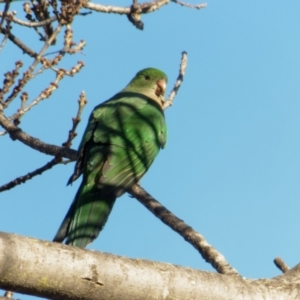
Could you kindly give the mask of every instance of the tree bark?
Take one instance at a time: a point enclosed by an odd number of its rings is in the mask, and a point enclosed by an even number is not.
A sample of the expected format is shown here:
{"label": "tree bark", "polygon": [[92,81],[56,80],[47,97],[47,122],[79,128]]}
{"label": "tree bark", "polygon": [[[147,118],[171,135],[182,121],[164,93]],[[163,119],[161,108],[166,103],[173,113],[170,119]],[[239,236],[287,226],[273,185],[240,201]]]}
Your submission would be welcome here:
{"label": "tree bark", "polygon": [[6,233],[0,233],[0,288],[41,297],[55,299],[84,299],[88,300],[115,299],[133,300],[138,299],[178,299],[182,300],[199,299],[220,300],[236,299],[267,300],[286,299],[300,299],[300,265],[273,279],[249,280],[233,275],[225,275],[195,270],[169,264],[129,258],[69,246]]}

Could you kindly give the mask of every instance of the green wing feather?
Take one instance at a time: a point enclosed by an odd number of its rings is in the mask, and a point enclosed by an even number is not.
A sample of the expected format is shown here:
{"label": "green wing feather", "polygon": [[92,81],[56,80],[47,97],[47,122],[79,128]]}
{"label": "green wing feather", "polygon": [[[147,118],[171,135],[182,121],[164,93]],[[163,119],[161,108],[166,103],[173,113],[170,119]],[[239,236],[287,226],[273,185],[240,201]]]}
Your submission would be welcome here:
{"label": "green wing feather", "polygon": [[122,91],[109,100],[96,107],[91,115],[81,143],[79,147],[79,156],[74,173],[69,180],[69,184],[83,174],[83,181],[67,214],[53,241],[61,242],[66,238],[66,243],[80,247],[84,247],[96,238],[103,227],[115,202],[116,198],[120,196],[132,185],[138,182],[148,169],[161,148],[165,146],[167,135],[166,125],[163,112],[157,103],[140,93]]}

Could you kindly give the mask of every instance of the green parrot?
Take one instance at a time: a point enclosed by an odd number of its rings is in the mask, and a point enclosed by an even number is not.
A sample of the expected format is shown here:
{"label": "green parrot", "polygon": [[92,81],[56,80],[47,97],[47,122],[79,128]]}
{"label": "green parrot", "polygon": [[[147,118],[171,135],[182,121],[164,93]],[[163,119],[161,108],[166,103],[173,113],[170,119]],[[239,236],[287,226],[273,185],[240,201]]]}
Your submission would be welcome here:
{"label": "green parrot", "polygon": [[78,157],[73,175],[69,178],[68,185],[83,174],[82,182],[72,203],[53,241],[62,243],[66,238],[66,244],[84,248],[88,244],[92,242],[99,234],[106,222],[115,202],[116,198],[125,193],[127,189],[138,182],[150,167],[159,150],[165,146],[167,137],[167,130],[163,111],[164,95],[166,89],[167,75],[161,71],[152,67],[139,71],[126,87],[110,99],[95,107],[90,116],[88,124],[78,150]]}

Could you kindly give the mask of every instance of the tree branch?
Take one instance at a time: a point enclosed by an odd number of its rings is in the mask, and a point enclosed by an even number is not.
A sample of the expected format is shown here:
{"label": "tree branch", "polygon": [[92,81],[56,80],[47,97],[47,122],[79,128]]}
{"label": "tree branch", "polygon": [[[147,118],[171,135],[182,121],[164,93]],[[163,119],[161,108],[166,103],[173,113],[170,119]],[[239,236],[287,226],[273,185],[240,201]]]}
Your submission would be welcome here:
{"label": "tree branch", "polygon": [[22,60],[21,62],[20,60],[15,63],[15,68],[11,71],[6,72],[4,75],[5,78],[3,82],[3,86],[4,87],[0,88],[0,102],[2,102],[4,98],[4,95],[8,92],[11,87],[15,82],[16,79],[19,74],[19,71],[20,69],[23,65]]}
{"label": "tree branch", "polygon": [[[57,17],[55,16],[49,18],[42,21],[27,22],[19,19],[15,17],[13,13],[12,12],[8,12],[10,13],[7,13],[6,17],[9,16],[11,21],[19,25],[32,28],[35,27],[42,27],[47,25],[57,20]],[[0,11],[0,17],[4,17],[4,13]]]}
{"label": "tree branch", "polygon": [[288,271],[290,269],[280,257],[278,257],[274,259],[274,263],[276,266],[278,268],[284,273]]}
{"label": "tree branch", "polygon": [[[13,120],[18,119],[26,113],[34,106],[39,104],[39,102],[45,99],[50,97],[55,90],[59,87],[58,84],[63,78],[65,73],[63,70],[58,70],[61,72],[57,72],[56,75],[54,82],[50,82],[48,86],[43,90],[41,92],[37,98],[32,101],[29,105],[18,110],[15,114],[8,118],[9,120]],[[4,104],[6,107],[9,103],[9,100],[13,97],[9,97],[7,101],[6,100]]]}
{"label": "tree branch", "polygon": [[195,5],[184,2],[177,0],[173,0],[171,1],[182,6],[188,7],[194,9],[201,9],[206,7],[207,5],[207,3],[197,4]]}
{"label": "tree branch", "polygon": [[174,98],[175,98],[183,80],[186,70],[187,66],[187,52],[185,51],[183,51],[179,69],[179,74],[177,79],[174,85],[174,87],[170,93],[169,97],[168,98],[164,103],[163,109],[165,110],[166,109],[170,106],[173,105]]}
{"label": "tree branch", "polygon": [[3,111],[0,106],[0,124],[10,135],[13,140],[17,139],[26,145],[38,151],[49,155],[65,157],[75,161],[77,158],[77,151],[66,147],[61,147],[54,145],[45,143],[38,139],[31,136],[24,132],[18,127],[13,124],[4,116]]}
{"label": "tree branch", "polygon": [[229,275],[239,275],[237,271],[229,265],[224,256],[220,253],[212,246],[208,243],[202,235],[195,231],[188,225],[182,220],[177,217],[165,207],[161,204],[149,194],[142,188],[138,185],[134,185],[128,192],[140,202],[158,218],[165,224],[175,231],[180,235],[195,248],[198,250],[202,257],[216,269],[219,273]]}
{"label": "tree branch", "polygon": [[[107,13],[124,14],[129,15],[132,11],[132,7],[121,7],[117,6],[105,5],[98,4],[88,1],[83,4],[83,7],[99,12]],[[158,0],[156,1],[143,3],[141,4],[136,4],[139,8],[139,13],[141,14],[150,13],[161,8],[163,6],[168,4],[173,1],[171,0]],[[195,5],[195,8],[199,9],[202,8],[206,7],[206,4],[197,4],[199,5]],[[136,7],[135,5],[135,9],[137,10]]]}
{"label": "tree branch", "polygon": [[5,18],[6,19],[10,5],[10,0],[6,0],[5,3],[5,7],[3,12],[1,16],[0,27],[1,30],[4,23]]}
{"label": "tree branch", "polygon": [[78,125],[81,120],[81,115],[84,108],[87,103],[87,102],[84,91],[80,95],[78,102],[78,110],[77,114],[75,118],[72,118],[72,122],[73,124],[72,128],[69,132],[68,138],[67,141],[62,144],[65,147],[70,148],[72,144],[72,140],[76,137],[77,133],[76,134],[76,129]]}
{"label": "tree branch", "polygon": [[12,42],[18,47],[25,53],[32,57],[36,57],[37,55],[37,53],[35,52],[27,46],[22,42],[15,36],[9,31],[3,28],[1,28],[1,33],[5,35],[6,34],[8,35],[8,39]]}
{"label": "tree branch", "polygon": [[283,299],[295,300],[300,298],[297,292],[300,288],[299,277],[299,265],[283,275],[273,279],[251,280],[235,276],[228,276],[215,273],[199,271],[174,265],[138,259],[138,260],[95,251],[91,251],[57,243],[53,243],[5,233],[0,233],[0,288],[31,295],[54,299],[75,300],[81,299],[88,300],[100,300],[104,299],[117,300],[145,299],[149,300],[160,299],[176,299],[185,300],[196,299],[225,300],[232,299],[239,300],[262,299],[266,300]]}
{"label": "tree branch", "polygon": [[24,183],[28,180],[29,180],[38,175],[40,175],[44,172],[50,169],[55,165],[59,164],[61,162],[61,158],[57,157],[56,157],[50,161],[43,166],[39,168],[32,172],[30,172],[27,174],[23,176],[21,176],[13,180],[8,183],[1,186],[0,187],[0,192],[2,192],[10,189],[22,183]]}

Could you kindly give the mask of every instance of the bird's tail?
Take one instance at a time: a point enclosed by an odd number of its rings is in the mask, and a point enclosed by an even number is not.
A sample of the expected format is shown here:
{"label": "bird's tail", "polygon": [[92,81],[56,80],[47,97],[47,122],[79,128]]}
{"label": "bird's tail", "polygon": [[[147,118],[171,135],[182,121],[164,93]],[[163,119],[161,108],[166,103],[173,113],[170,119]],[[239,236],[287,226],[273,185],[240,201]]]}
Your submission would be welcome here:
{"label": "bird's tail", "polygon": [[116,200],[116,196],[114,192],[105,193],[105,188],[101,189],[97,189],[94,185],[89,185],[83,180],[74,200],[61,225],[53,241],[57,242],[61,242],[66,238],[66,244],[84,248],[88,244],[92,242],[99,234],[106,222]]}

